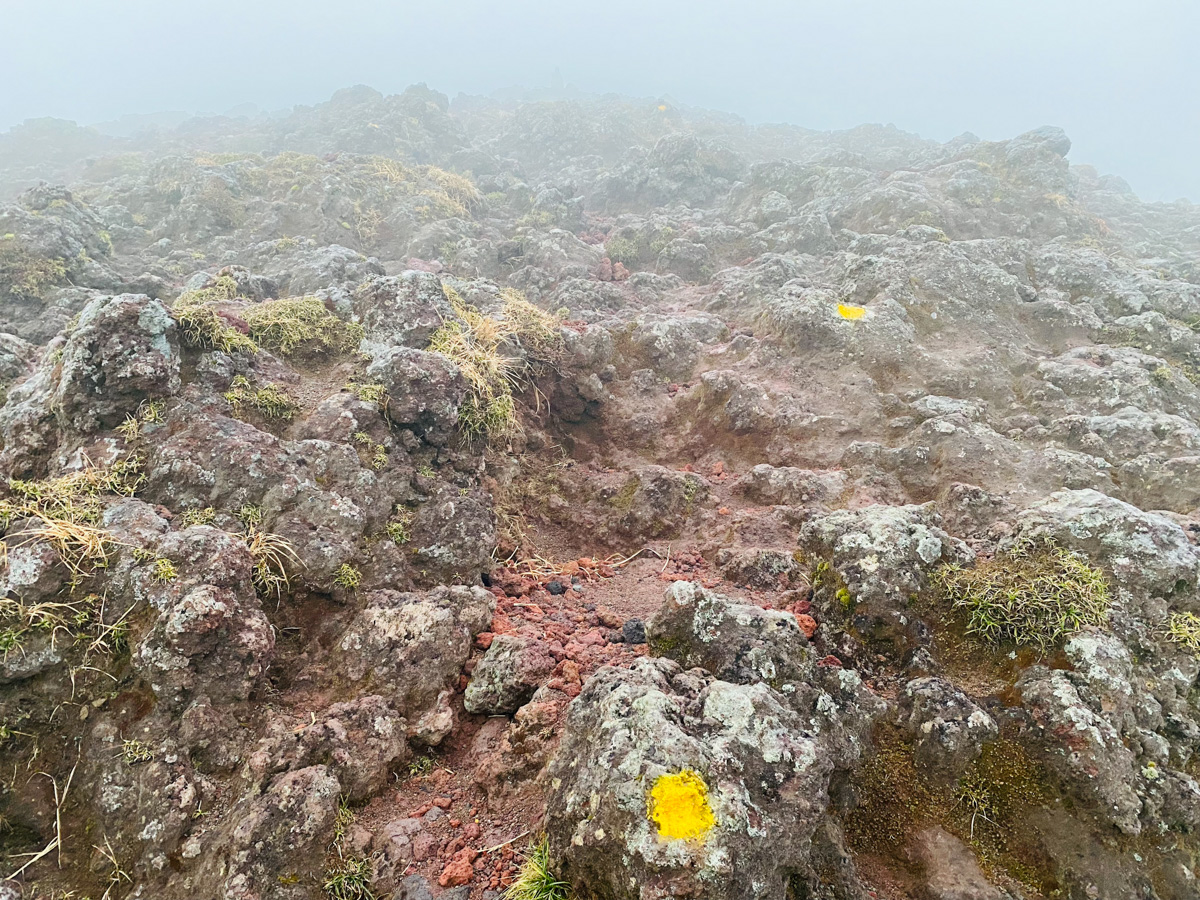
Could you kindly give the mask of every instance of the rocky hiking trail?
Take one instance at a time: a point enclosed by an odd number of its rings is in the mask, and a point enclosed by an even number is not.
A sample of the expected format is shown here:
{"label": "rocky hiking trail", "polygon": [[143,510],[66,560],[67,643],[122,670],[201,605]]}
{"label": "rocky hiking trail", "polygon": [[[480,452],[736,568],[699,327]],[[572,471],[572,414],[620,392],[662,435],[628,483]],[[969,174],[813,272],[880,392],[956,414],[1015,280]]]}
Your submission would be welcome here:
{"label": "rocky hiking trail", "polygon": [[746,124],[719,113],[621,97],[532,103],[445,95],[420,85],[388,98],[360,85],[283,117],[213,118],[128,138],[43,119],[0,134],[0,848],[2,900],[666,900],[1192,900],[1200,849],[1200,211],[1189,203],[1143,204],[1118,177],[1069,161],[1070,139],[1051,126],[993,143],[966,134],[943,144],[875,125],[834,133]]}

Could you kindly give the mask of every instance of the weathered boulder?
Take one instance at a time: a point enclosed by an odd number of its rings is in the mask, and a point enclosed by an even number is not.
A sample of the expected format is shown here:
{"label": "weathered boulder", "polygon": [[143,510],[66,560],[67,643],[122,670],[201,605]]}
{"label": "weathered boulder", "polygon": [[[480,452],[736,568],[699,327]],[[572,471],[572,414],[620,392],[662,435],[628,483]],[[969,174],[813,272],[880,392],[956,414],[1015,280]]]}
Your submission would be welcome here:
{"label": "weathered boulder", "polygon": [[176,575],[169,579],[156,578],[147,565],[135,577],[159,617],[134,652],[135,665],[151,686],[160,702],[177,708],[201,691],[220,704],[246,700],[262,679],[274,653],[274,631],[263,612],[252,581],[254,560],[245,542],[237,536],[206,526],[198,526],[166,535],[156,548],[160,558],[170,560]]}
{"label": "weathered boulder", "polygon": [[411,544],[413,565],[422,585],[449,583],[477,583],[481,574],[492,568],[492,551],[496,544],[496,519],[487,495],[479,491],[463,492],[443,486],[421,506],[413,520]]}
{"label": "weathered boulder", "polygon": [[819,472],[790,467],[777,467],[766,464],[758,464],[737,482],[737,491],[750,500],[761,504],[798,506],[826,504],[837,500],[846,489],[847,479],[844,473],[839,471]]}
{"label": "weathered boulder", "polygon": [[202,859],[202,866],[194,881],[198,895],[220,897],[224,900],[306,900],[311,893],[307,881],[316,879],[321,870],[325,850],[337,814],[339,782],[324,766],[317,765],[277,776],[260,796],[249,795],[231,812],[226,829]]}
{"label": "weathered boulder", "polygon": [[980,755],[984,744],[998,737],[999,731],[996,721],[962,692],[944,679],[935,677],[922,677],[908,682],[901,693],[900,707],[902,720],[914,743],[914,754],[918,766],[934,779],[955,782]]}
{"label": "weathered boulder", "polygon": [[70,333],[62,350],[61,373],[55,395],[58,422],[65,428],[82,434],[118,425],[146,399],[173,395],[180,387],[179,365],[180,361],[175,322],[161,302],[140,295],[124,294],[94,300],[85,307],[74,330]]}
{"label": "weathered boulder", "polygon": [[958,839],[941,828],[936,826],[914,834],[909,852],[922,874],[924,881],[923,896],[928,900],[1006,900],[1008,895],[987,880],[970,849]]}
{"label": "weathered boulder", "polygon": [[554,668],[555,661],[544,642],[526,639],[519,636],[502,634],[495,637],[474,670],[464,696],[465,707],[468,713],[490,715],[513,713],[529,699]]}
{"label": "weathered boulder", "polygon": [[805,682],[812,676],[813,654],[794,614],[731,602],[691,582],[677,580],[666,590],[663,603],[646,624],[647,641],[653,653],[670,657],[687,669],[700,667],[727,681],[738,683],[766,682],[777,688],[784,684]]}
{"label": "weathered boulder", "polygon": [[716,553],[715,561],[727,581],[757,589],[787,589],[792,587],[804,577],[803,568],[792,551],[781,549],[759,548],[723,548]]}
{"label": "weathered boulder", "polygon": [[1136,593],[1140,601],[1149,596],[1167,598],[1200,612],[1200,557],[1181,527],[1166,517],[1146,512],[1094,490],[1057,491],[1026,509],[1017,521],[1018,536],[1032,540],[1046,538],[1085,555],[1094,563],[1111,571],[1118,585]]}
{"label": "weathered boulder", "polygon": [[1139,817],[1143,804],[1135,788],[1141,786],[1135,756],[1109,721],[1087,705],[1066,673],[1034,665],[1016,682],[1024,704],[1029,710],[1042,738],[1046,743],[1043,752],[1048,764],[1070,792],[1095,812],[1098,817],[1126,834],[1135,835],[1142,831]]}
{"label": "weathered boulder", "polygon": [[92,803],[109,847],[141,877],[153,877],[167,867],[168,857],[179,854],[181,841],[191,828],[194,813],[199,808],[200,798],[196,775],[186,755],[177,752],[177,748],[169,737],[162,742],[140,740],[124,741],[114,723],[102,721],[91,730],[84,761],[87,780],[94,785]]}
{"label": "weathered boulder", "polygon": [[691,374],[698,362],[703,345],[717,342],[728,337],[728,328],[717,316],[706,313],[698,313],[685,316],[668,316],[648,312],[635,320],[629,339],[634,359],[650,367],[665,378],[683,380]]}
{"label": "weathered boulder", "polygon": [[381,696],[367,695],[351,701],[332,705],[308,723],[297,724],[293,718],[277,719],[248,761],[249,769],[259,778],[281,772],[322,764],[337,779],[345,796],[353,803],[365,800],[386,787],[392,766],[404,763],[410,755],[406,741],[406,723]]}
{"label": "weathered boulder", "polygon": [[899,507],[875,505],[853,510],[840,510],[811,520],[802,527],[799,539],[800,547],[817,562],[818,588],[813,598],[825,620],[843,624],[865,644],[890,653],[905,652],[922,642],[923,636],[909,608],[911,599],[929,588],[929,575],[943,563],[970,560],[974,556],[964,544],[951,538],[940,526],[940,517],[928,505]]}
{"label": "weathered boulder", "polygon": [[444,446],[455,433],[460,407],[466,395],[467,385],[457,367],[444,356],[416,349],[389,346],[377,350],[367,369],[368,376],[387,389],[387,415],[397,424],[408,428],[434,446]]}
{"label": "weathered boulder", "polygon": [[394,276],[377,275],[364,281],[355,292],[354,309],[367,334],[366,343],[373,354],[379,354],[387,347],[424,348],[443,321],[454,317],[454,311],[444,293],[440,279],[434,274],[410,270]]}
{"label": "weathered boulder", "polygon": [[693,473],[678,472],[659,466],[644,466],[630,474],[618,487],[606,488],[601,497],[612,508],[613,518],[609,526],[613,532],[631,540],[643,540],[676,535],[685,522],[708,497],[709,488],[704,478]]}
{"label": "weathered boulder", "polygon": [[562,874],[580,897],[634,900],[688,896],[710,900],[784,900],[789,875],[805,867],[812,835],[823,814],[831,764],[808,725],[765,684],[734,685],[705,674],[686,673],[668,659],[640,659],[628,670],[605,668],[595,675],[569,709],[561,746],[548,771],[550,790],[546,824],[552,854],[561,861]]}
{"label": "weathered boulder", "polygon": [[[444,704],[456,684],[471,650],[473,638],[491,622],[496,597],[481,588],[440,587],[423,594],[381,590],[366,594],[366,604],[338,639],[338,670],[360,695],[370,692],[380,695],[408,720],[410,731],[419,727],[421,717]],[[453,724],[452,719],[423,738],[428,743],[438,744]]]}

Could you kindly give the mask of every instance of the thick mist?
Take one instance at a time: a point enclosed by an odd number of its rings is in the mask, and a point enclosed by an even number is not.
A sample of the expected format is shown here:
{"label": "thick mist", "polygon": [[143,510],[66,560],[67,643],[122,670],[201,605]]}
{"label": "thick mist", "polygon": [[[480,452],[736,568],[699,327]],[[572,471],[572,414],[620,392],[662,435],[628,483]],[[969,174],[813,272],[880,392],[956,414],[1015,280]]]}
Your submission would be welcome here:
{"label": "thick mist", "polygon": [[1125,177],[1145,200],[1200,199],[1200,170],[1193,151],[1200,142],[1200,116],[1194,94],[1200,79],[1200,57],[1191,47],[1200,29],[1200,7],[1187,0],[1144,2],[1015,0],[980,2],[846,0],[819,3],[776,0],[620,0],[588,5],[531,0],[374,3],[261,0],[252,4],[227,0],[172,5],[156,0],[6,0],[3,11],[5,52],[0,55],[0,129],[40,115],[68,118],[86,124],[165,109],[214,114],[249,102],[272,110],[325,99],[340,87],[362,82],[391,93],[421,80],[444,92],[488,93],[515,86],[670,97],[679,103],[729,110],[753,122],[785,122],[817,129],[839,129],[869,122],[888,123],[942,141],[968,130],[986,139],[1002,139],[1043,124],[1060,125],[1075,142],[1070,158]]}

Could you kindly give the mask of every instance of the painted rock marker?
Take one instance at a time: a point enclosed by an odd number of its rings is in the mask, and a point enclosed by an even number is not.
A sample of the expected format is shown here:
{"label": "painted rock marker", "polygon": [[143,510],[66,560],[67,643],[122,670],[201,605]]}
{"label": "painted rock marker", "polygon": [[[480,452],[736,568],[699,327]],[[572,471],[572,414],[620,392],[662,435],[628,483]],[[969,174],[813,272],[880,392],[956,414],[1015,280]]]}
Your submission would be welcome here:
{"label": "painted rock marker", "polygon": [[716,823],[707,797],[708,789],[702,777],[696,771],[684,770],[678,773],[664,775],[657,778],[650,792],[650,817],[657,827],[660,836],[670,839],[691,840],[703,839]]}

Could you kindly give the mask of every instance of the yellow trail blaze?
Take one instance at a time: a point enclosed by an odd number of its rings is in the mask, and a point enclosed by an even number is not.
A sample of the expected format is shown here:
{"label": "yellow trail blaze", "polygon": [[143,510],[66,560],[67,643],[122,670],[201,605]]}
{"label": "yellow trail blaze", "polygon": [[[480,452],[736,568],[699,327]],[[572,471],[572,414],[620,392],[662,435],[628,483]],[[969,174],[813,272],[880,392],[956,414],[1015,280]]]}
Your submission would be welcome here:
{"label": "yellow trail blaze", "polygon": [[716,824],[707,796],[708,790],[702,777],[696,771],[684,770],[678,773],[659,776],[650,792],[650,817],[657,827],[660,835],[667,838],[688,840],[703,838]]}
{"label": "yellow trail blaze", "polygon": [[844,319],[851,320],[858,320],[865,316],[867,311],[865,307],[843,304],[838,304],[838,312]]}

